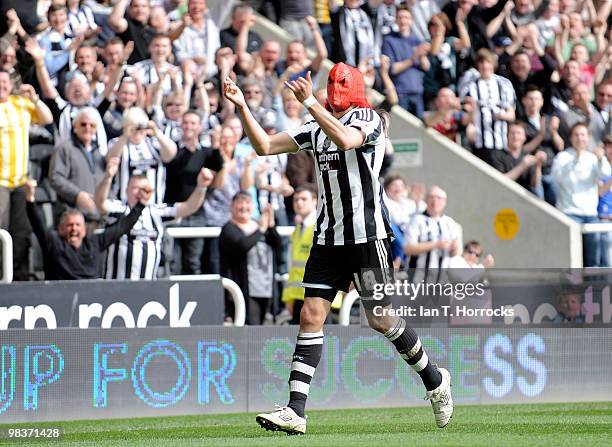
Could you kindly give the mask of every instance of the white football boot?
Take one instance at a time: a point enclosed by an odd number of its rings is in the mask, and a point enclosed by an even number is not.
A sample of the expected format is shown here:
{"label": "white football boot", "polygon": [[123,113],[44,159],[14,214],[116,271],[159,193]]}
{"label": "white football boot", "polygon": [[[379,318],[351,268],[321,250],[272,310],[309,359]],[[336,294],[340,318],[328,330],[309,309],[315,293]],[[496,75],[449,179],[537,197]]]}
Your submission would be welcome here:
{"label": "white football boot", "polygon": [[297,415],[294,410],[289,407],[283,407],[276,405],[276,410],[270,413],[261,413],[256,416],[256,420],[259,425],[267,430],[277,431],[281,431],[285,432],[289,435],[305,434],[306,430],[306,419]]}
{"label": "white football boot", "polygon": [[442,378],[441,384],[435,389],[431,391],[427,391],[425,401],[430,399],[437,426],[440,428],[444,428],[449,422],[453,414],[453,402],[451,394],[451,377],[449,371],[444,368],[439,368]]}

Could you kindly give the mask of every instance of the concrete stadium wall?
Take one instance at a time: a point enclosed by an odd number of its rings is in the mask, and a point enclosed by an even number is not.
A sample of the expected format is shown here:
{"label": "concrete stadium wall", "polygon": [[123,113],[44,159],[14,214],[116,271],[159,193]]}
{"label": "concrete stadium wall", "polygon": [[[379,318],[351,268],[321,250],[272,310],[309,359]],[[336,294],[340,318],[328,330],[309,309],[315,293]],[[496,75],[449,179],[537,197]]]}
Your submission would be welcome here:
{"label": "concrete stadium wall", "polygon": [[[421,166],[407,167],[401,166],[401,162],[397,159],[393,169],[403,175],[409,183],[422,182],[428,185],[437,184],[448,192],[447,214],[453,217],[463,227],[463,240],[477,239],[483,244],[486,252],[494,255],[497,267],[508,268],[573,268],[582,267],[582,243],[580,226],[554,208],[536,198],[514,182],[507,179],[499,172],[470,154],[467,150],[443,137],[431,129],[426,129],[416,117],[397,106],[392,111],[390,137],[394,140],[407,138],[421,140]],[[265,39],[275,39],[286,44],[292,39],[287,32],[261,16],[255,29]],[[315,80],[319,86],[326,84],[320,82],[332,65],[328,60]],[[495,231],[496,214],[502,209],[506,210],[497,218],[498,226],[506,238],[516,233],[511,239],[501,239]]]}
{"label": "concrete stadium wall", "polygon": [[[540,200],[490,166],[475,157],[465,149],[433,131],[424,127],[419,120],[399,107],[394,107],[390,134],[392,139],[405,138],[419,139],[422,144],[422,166],[397,169],[411,182],[423,182],[428,185],[437,184],[448,192],[447,214],[456,219],[463,227],[463,240],[476,239],[483,243],[486,252],[492,253],[496,260],[496,266],[506,268],[558,268],[582,266],[582,246],[580,226],[553,207]],[[518,219],[518,231],[511,240],[503,240],[497,235],[494,226],[496,214],[503,209],[513,209]]]}

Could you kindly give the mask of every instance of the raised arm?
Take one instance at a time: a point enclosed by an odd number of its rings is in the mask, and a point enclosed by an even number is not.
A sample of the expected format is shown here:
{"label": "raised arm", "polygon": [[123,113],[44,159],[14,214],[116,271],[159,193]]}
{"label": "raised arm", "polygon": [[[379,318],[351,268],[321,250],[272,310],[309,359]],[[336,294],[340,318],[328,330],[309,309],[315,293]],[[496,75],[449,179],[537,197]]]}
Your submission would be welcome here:
{"label": "raised arm", "polygon": [[23,84],[18,88],[19,95],[20,95],[30,100],[34,105],[36,114],[33,120],[33,122],[37,124],[44,125],[51,124],[53,121],[53,117],[52,113],[43,101],[39,97],[32,86],[28,84]]}
{"label": "raised arm", "polygon": [[335,143],[339,150],[345,151],[360,147],[363,143],[366,136],[364,132],[353,127],[346,127],[320,104],[316,101],[312,95],[312,83],[310,70],[305,78],[301,77],[296,80],[286,84],[294,93],[297,99],[305,105],[324,133]]}
{"label": "raised arm", "polygon": [[116,223],[104,229],[103,233],[99,235],[100,245],[101,249],[106,249],[112,244],[116,242],[120,237],[129,232],[139,219],[145,207],[144,203],[138,202],[131,210],[129,214],[118,219]]}
{"label": "raised arm", "polygon": [[105,175],[101,182],[97,185],[94,196],[95,204],[101,216],[108,214],[109,206],[109,200],[108,198],[113,178],[116,174],[119,166],[119,157],[108,158]]}
{"label": "raised arm", "polygon": [[35,64],[36,75],[44,97],[53,100],[59,96],[57,89],[52,85],[44,60],[45,52],[34,38],[29,38],[25,45],[26,52],[31,56]]}
{"label": "raised arm", "polygon": [[177,212],[176,217],[179,218],[186,217],[196,212],[201,207],[205,197],[207,189],[213,181],[214,175],[208,168],[202,168],[198,175],[197,182],[197,186],[186,201],[182,202],[176,204]]}
{"label": "raised arm", "polygon": [[42,249],[46,255],[48,252],[49,241],[48,243],[48,230],[44,222],[44,218],[41,210],[35,205],[35,192],[37,185],[36,180],[29,179],[26,183],[26,211],[33,231],[37,238]]}
{"label": "raised arm", "polygon": [[120,34],[126,31],[128,27],[128,23],[124,16],[128,5],[128,0],[119,0],[114,6],[111,13],[108,18],[108,25],[116,34]]}
{"label": "raised arm", "polygon": [[245,102],[243,94],[237,85],[227,76],[224,83],[224,96],[235,105],[249,140],[258,155],[272,155],[297,151],[298,147],[294,140],[284,131],[272,136],[268,135],[255,119]]}
{"label": "raised arm", "polygon": [[322,62],[327,59],[328,55],[327,49],[317,22],[315,18],[311,16],[307,16],[305,20],[311,31],[313,36],[313,41],[316,51],[316,55],[311,64],[312,70],[316,73],[318,73]]}
{"label": "raised arm", "polygon": [[165,135],[159,128],[153,120],[149,121],[149,126],[153,135],[152,136],[158,139],[160,146],[160,156],[161,160],[165,163],[169,163],[176,155],[177,151],[177,146],[175,142],[169,137]]}

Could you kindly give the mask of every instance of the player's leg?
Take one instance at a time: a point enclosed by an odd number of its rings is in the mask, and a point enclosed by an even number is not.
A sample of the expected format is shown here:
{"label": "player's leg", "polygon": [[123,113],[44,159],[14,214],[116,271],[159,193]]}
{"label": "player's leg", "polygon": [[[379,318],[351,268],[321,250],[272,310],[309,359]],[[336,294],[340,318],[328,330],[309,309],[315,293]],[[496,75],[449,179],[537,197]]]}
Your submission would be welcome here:
{"label": "player's leg", "polygon": [[339,263],[335,260],[337,249],[321,247],[314,245],[311,250],[310,256],[306,264],[303,285],[305,289],[305,298],[300,314],[300,329],[297,337],[295,350],[293,354],[289,379],[290,391],[289,401],[286,407],[281,407],[271,413],[264,413],[257,415],[256,420],[264,428],[268,430],[278,430],[293,434],[305,433],[306,427],[306,421],[304,412],[311,381],[321,357],[324,337],[323,326],[331,307],[332,302],[338,289],[347,288],[350,281],[345,274],[342,285],[338,280],[344,276],[338,270]]}
{"label": "player's leg", "polygon": [[[300,329],[297,337],[295,350],[292,357],[291,370],[289,378],[289,386],[290,392],[289,401],[286,407],[280,407],[274,412],[257,414],[256,420],[265,430],[284,431],[290,434],[304,434],[306,430],[305,405],[309,392],[311,381],[321,357],[324,336],[323,327],[326,318],[331,308],[331,303],[333,299],[308,296],[313,294],[312,289],[307,288],[303,306],[300,315]],[[321,293],[320,289],[315,291]]]}
{"label": "player's leg", "polygon": [[297,337],[296,346],[292,359],[291,371],[289,379],[290,389],[290,398],[287,406],[293,409],[299,417],[304,417],[305,407],[311,380],[321,358],[324,334],[323,326],[331,307],[331,302],[329,298],[313,297],[306,296],[300,315],[300,329]]}
{"label": "player's leg", "polygon": [[356,281],[356,285],[360,293],[368,322],[371,328],[384,335],[395,347],[400,355],[421,378],[427,391],[426,398],[431,400],[437,425],[442,428],[447,425],[452,415],[453,407],[450,391],[450,375],[446,369],[438,367],[431,362],[415,330],[406,324],[405,320],[396,316],[392,316],[384,310],[392,308],[390,301],[387,296],[380,300],[373,300],[372,295],[373,287],[366,285],[373,280],[378,283],[386,283],[391,280],[392,262],[389,243],[385,240],[363,245],[361,255],[364,263],[364,267],[369,269],[370,278],[363,282],[363,273],[361,281]]}

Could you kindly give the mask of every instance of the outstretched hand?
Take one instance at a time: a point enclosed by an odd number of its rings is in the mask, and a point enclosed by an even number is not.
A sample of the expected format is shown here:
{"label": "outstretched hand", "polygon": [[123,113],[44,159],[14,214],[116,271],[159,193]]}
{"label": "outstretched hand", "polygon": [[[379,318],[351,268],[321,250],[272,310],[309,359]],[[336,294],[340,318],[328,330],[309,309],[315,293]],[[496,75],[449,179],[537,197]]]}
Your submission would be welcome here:
{"label": "outstretched hand", "polygon": [[246,103],[242,91],[229,76],[224,79],[224,96],[238,107],[246,107]]}
{"label": "outstretched hand", "polygon": [[37,186],[37,181],[33,179],[28,179],[25,184],[26,190],[26,201],[29,202],[33,203],[35,200],[35,193]]}
{"label": "outstretched hand", "polygon": [[106,170],[106,177],[112,179],[117,173],[120,161],[121,160],[117,157],[112,157],[107,161]]}
{"label": "outstretched hand", "polygon": [[199,173],[198,175],[197,182],[198,186],[202,188],[209,187],[212,182],[214,179],[214,174],[210,170],[206,168],[202,168]]}
{"label": "outstretched hand", "polygon": [[300,77],[292,82],[286,81],[285,84],[294,94],[296,98],[301,103],[309,97],[312,96],[313,85],[311,77],[311,71],[307,71],[306,78]]}

